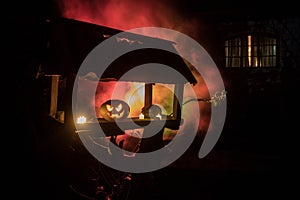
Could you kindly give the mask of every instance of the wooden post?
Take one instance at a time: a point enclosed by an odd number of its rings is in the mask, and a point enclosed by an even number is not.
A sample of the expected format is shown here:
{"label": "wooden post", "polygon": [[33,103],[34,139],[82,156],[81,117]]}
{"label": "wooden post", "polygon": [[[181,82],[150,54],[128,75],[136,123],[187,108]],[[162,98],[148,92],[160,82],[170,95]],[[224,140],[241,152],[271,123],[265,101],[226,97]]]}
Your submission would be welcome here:
{"label": "wooden post", "polygon": [[145,108],[147,108],[151,106],[152,104],[152,83],[146,83],[145,86],[145,91],[144,104]]}
{"label": "wooden post", "polygon": [[184,85],[182,84],[175,84],[174,92],[173,103],[173,110],[174,118],[175,116],[176,120],[181,121],[181,105],[180,101],[181,103],[183,99],[183,95]]}
{"label": "wooden post", "polygon": [[[69,127],[75,129],[75,127],[73,117],[72,104],[77,102],[72,102],[73,98],[72,100],[73,91],[73,89],[75,93],[77,90],[77,85],[75,85],[75,82],[76,74],[71,74],[67,76],[66,88],[65,99],[66,100],[65,103],[65,124]],[[75,99],[74,99],[75,101],[77,100]]]}
{"label": "wooden post", "polygon": [[145,118],[149,118],[149,115],[147,110],[149,109],[152,104],[152,98],[153,92],[152,83],[146,83],[145,85],[145,89],[144,104],[144,108],[147,112],[146,111],[145,115],[146,113]]}
{"label": "wooden post", "polygon": [[50,116],[55,118],[56,117],[57,107],[58,94],[58,90],[60,75],[51,75],[51,92],[50,109],[49,114]]}

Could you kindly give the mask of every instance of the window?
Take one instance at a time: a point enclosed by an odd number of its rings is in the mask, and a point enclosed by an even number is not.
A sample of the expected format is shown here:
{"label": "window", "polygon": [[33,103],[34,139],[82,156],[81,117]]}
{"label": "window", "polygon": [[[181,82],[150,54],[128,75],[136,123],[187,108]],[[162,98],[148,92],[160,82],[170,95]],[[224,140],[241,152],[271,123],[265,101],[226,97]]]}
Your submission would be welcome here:
{"label": "window", "polygon": [[225,63],[226,67],[276,67],[278,63],[278,42],[276,37],[267,35],[257,34],[245,34],[237,37],[232,38],[225,41]]}

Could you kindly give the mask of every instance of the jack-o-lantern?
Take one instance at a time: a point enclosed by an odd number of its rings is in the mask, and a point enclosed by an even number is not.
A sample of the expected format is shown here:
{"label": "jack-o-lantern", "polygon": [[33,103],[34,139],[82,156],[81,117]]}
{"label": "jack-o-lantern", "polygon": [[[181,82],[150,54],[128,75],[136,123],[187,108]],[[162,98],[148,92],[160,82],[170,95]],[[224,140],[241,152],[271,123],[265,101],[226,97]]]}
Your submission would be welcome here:
{"label": "jack-o-lantern", "polygon": [[128,104],[125,102],[121,100],[113,99],[114,100],[109,100],[103,103],[100,107],[100,113],[103,118],[109,121],[118,120],[122,119],[127,118],[130,112],[130,108]]}
{"label": "jack-o-lantern", "polygon": [[142,112],[146,118],[150,118],[153,119],[158,118],[162,116],[162,112],[161,108],[157,105],[154,104],[152,105],[148,108],[142,108]]}

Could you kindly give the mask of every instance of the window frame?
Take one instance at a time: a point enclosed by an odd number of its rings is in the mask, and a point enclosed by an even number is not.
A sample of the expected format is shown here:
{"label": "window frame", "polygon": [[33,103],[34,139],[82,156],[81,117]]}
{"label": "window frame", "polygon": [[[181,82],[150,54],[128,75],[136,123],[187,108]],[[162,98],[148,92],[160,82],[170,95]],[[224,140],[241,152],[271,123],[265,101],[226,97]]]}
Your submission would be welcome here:
{"label": "window frame", "polygon": [[279,66],[279,61],[280,46],[279,37],[275,34],[270,33],[254,32],[245,32],[225,38],[224,43],[224,63],[226,68],[270,68]]}

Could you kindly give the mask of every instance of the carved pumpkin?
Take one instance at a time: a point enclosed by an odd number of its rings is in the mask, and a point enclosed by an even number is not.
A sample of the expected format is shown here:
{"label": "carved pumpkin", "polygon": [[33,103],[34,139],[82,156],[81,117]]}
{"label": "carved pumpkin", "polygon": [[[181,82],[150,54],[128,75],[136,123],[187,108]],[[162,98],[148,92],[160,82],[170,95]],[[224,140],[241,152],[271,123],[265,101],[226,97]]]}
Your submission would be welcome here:
{"label": "carved pumpkin", "polygon": [[130,110],[130,109],[129,105],[125,102],[121,100],[113,99],[115,100],[109,100],[103,103],[100,107],[100,113],[103,118],[109,121],[112,121],[118,119],[118,120],[123,119],[128,117]]}
{"label": "carved pumpkin", "polygon": [[152,105],[147,109],[145,108],[146,107],[142,108],[142,112],[146,118],[150,118],[153,119],[157,118],[158,115],[162,116],[160,115],[162,115],[162,111],[160,107],[157,105],[154,104]]}

